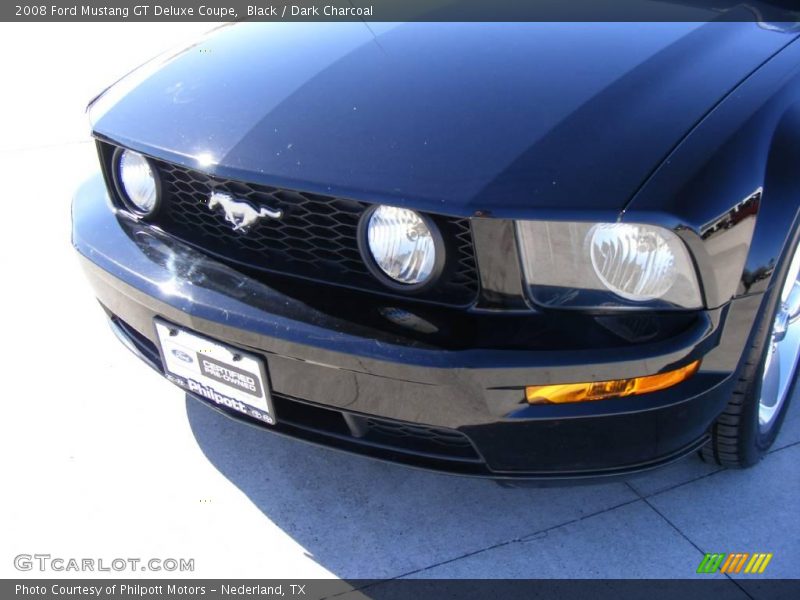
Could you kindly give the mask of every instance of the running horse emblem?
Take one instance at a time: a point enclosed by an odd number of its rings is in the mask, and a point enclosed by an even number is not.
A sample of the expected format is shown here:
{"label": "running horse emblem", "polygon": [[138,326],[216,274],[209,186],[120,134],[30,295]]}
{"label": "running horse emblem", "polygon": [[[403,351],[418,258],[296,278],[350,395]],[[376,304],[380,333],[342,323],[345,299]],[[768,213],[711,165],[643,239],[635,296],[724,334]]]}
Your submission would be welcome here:
{"label": "running horse emblem", "polygon": [[214,210],[218,205],[223,208],[225,215],[225,220],[229,223],[233,225],[233,230],[244,234],[258,221],[263,218],[268,217],[274,219],[279,219],[283,216],[283,211],[279,209],[274,210],[266,207],[256,208],[248,202],[244,200],[238,200],[228,193],[222,192],[213,192],[208,200],[207,205],[210,210]]}

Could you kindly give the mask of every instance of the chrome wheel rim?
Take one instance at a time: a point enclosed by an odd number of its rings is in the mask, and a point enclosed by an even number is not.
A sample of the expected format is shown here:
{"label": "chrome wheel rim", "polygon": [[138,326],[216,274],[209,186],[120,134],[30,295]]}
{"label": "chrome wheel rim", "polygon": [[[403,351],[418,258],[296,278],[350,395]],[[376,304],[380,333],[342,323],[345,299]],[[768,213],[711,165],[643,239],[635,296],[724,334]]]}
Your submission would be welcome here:
{"label": "chrome wheel rim", "polygon": [[778,416],[787,397],[796,371],[800,349],[800,245],[794,251],[788,272],[781,291],[780,304],[771,328],[762,378],[758,414],[760,431],[764,433],[770,429]]}

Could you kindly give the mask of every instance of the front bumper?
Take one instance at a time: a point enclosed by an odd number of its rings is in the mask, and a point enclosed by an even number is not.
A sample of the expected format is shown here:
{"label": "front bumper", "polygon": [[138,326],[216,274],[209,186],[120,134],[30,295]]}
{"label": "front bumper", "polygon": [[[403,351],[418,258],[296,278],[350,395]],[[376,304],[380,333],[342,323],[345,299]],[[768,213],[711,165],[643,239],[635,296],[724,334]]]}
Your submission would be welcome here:
{"label": "front bumper", "polygon": [[[325,445],[424,468],[504,479],[550,479],[600,477],[636,472],[672,461],[704,444],[709,426],[726,405],[735,373],[761,303],[760,295],[740,298],[719,309],[702,313],[677,334],[655,342],[601,347],[587,343],[587,347],[515,349],[444,348],[315,308],[282,289],[270,287],[215,261],[157,231],[115,214],[108,199],[101,176],[84,184],[73,204],[73,241],[96,294],[125,343],[155,368],[160,370],[153,320],[155,316],[264,356],[275,401],[278,432]],[[701,370],[691,379],[675,387],[650,395],[568,405],[528,406],[523,400],[525,385],[611,379],[645,375],[702,358]],[[542,319],[540,314],[513,318]]]}

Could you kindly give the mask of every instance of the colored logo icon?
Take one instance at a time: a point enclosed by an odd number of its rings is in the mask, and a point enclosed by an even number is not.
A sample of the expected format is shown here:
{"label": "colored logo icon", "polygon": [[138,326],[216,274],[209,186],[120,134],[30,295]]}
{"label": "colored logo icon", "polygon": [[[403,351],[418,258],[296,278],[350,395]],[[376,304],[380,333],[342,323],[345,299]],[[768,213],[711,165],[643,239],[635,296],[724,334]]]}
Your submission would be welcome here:
{"label": "colored logo icon", "polygon": [[763,573],[773,556],[773,553],[731,553],[727,554],[723,553],[716,554],[707,552],[697,569],[697,573],[709,574],[718,573],[733,573],[758,574]]}

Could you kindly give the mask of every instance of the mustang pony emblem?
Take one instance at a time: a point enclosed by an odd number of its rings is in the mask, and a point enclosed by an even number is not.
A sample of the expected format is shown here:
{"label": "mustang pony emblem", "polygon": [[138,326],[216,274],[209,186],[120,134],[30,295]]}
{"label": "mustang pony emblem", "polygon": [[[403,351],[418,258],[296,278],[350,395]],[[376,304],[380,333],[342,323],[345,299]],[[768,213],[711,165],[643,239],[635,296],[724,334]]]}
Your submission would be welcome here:
{"label": "mustang pony emblem", "polygon": [[246,233],[250,227],[260,219],[266,217],[277,219],[282,218],[283,212],[281,209],[274,210],[264,207],[257,209],[248,202],[243,200],[236,200],[232,195],[222,192],[213,192],[208,200],[208,208],[213,210],[216,206],[221,206],[225,213],[225,220],[233,225],[233,230]]}

